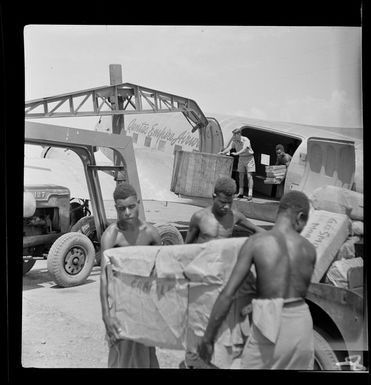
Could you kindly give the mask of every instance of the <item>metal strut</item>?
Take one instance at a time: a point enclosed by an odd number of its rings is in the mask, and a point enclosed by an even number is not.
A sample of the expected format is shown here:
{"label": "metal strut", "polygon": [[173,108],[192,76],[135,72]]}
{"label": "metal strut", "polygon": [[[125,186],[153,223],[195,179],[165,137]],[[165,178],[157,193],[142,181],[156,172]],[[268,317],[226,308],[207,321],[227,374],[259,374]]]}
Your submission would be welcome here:
{"label": "metal strut", "polygon": [[95,88],[28,101],[25,102],[25,119],[38,118],[69,117],[87,116],[122,115],[152,113],[181,112],[193,127],[192,132],[204,128],[208,125],[208,121],[196,102],[190,99],[156,90],[129,83],[120,84]]}

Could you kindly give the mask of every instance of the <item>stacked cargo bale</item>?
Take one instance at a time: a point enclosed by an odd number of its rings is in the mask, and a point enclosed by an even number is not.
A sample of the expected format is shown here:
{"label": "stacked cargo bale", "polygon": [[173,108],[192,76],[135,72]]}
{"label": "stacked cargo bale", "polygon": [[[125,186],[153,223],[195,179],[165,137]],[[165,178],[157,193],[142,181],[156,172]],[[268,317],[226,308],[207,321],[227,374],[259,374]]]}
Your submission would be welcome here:
{"label": "stacked cargo bale", "polygon": [[[357,287],[361,287],[363,283],[363,199],[363,194],[336,186],[327,185],[314,190],[310,198],[315,215],[319,211],[324,211],[334,217],[340,215],[347,218],[349,225],[349,230],[346,237],[344,238],[345,232],[342,236],[344,239],[341,244],[336,246],[338,249],[334,255],[327,255],[327,260],[328,267],[320,279],[323,282],[350,289]],[[349,279],[351,273],[355,273],[356,280],[351,282]]]}
{"label": "stacked cargo bale", "polygon": [[285,177],[286,175],[286,166],[284,165],[279,165],[275,166],[271,165],[273,166],[267,166],[265,167],[266,177],[264,181],[265,184],[280,184]]}

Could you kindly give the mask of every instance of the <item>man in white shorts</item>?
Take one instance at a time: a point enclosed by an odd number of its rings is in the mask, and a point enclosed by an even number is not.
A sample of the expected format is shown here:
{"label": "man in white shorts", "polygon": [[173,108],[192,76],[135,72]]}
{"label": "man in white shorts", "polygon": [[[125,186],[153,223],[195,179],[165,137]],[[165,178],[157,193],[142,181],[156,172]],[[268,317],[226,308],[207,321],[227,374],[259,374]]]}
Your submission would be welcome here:
{"label": "man in white shorts", "polygon": [[228,145],[224,150],[218,153],[225,155],[233,148],[237,151],[230,154],[234,156],[239,156],[239,160],[237,170],[239,174],[239,189],[238,198],[243,198],[244,194],[244,179],[245,173],[247,174],[248,186],[248,196],[247,200],[251,201],[253,192],[253,178],[252,173],[256,171],[255,164],[254,156],[254,152],[252,149],[250,141],[247,137],[241,135],[241,129],[237,128],[232,131],[233,136]]}

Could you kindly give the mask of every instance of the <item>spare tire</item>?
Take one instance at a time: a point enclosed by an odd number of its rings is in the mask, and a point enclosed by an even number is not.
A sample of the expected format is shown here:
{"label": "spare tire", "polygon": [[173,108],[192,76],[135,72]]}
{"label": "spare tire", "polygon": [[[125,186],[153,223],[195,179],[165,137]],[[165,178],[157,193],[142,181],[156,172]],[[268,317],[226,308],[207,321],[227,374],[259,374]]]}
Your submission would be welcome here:
{"label": "spare tire", "polygon": [[63,235],[56,240],[50,248],[47,260],[47,266],[48,270],[56,284],[62,287],[76,286],[82,284],[88,277],[93,267],[95,258],[95,250],[93,244],[89,238],[81,233],[71,232]]}
{"label": "spare tire", "polygon": [[160,234],[162,243],[164,245],[176,245],[183,244],[184,242],[182,235],[176,227],[170,224],[154,224],[154,227],[156,227]]}

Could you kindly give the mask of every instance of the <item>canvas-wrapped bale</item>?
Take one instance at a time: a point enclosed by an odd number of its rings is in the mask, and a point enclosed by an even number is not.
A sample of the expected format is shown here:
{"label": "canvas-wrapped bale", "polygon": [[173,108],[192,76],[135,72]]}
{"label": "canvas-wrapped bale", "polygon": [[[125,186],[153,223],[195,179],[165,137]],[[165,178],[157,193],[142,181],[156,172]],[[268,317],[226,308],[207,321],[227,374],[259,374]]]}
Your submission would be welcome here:
{"label": "canvas-wrapped bale", "polygon": [[353,268],[363,268],[363,259],[358,257],[351,259],[335,261],[331,266],[328,271],[326,275],[327,279],[335,286],[340,287],[347,288],[349,287],[348,276],[348,272]]}
{"label": "canvas-wrapped bale", "polygon": [[356,236],[363,236],[364,234],[364,223],[361,221],[352,221],[352,234]]}
{"label": "canvas-wrapped bale", "polygon": [[325,185],[314,190],[310,197],[311,203],[316,210],[324,210],[336,213],[345,214],[349,216],[352,220],[363,221],[364,213],[364,197],[362,193],[339,187],[330,185]]}
{"label": "canvas-wrapped bale", "polygon": [[[171,245],[165,246],[134,246],[115,248],[104,251],[104,263],[103,268],[107,270],[108,278],[108,287],[111,311],[120,321],[122,331],[121,337],[141,342],[147,345],[170,349],[187,349],[189,345],[194,343],[192,327],[199,331],[205,329],[212,307],[219,292],[228,279],[238,255],[240,248],[247,238],[231,238],[199,244]],[[194,312],[194,301],[201,306]]]}
{"label": "canvas-wrapped bale", "polygon": [[335,258],[337,253],[350,234],[351,228],[350,221],[347,215],[334,213],[322,210],[312,210],[307,223],[301,233],[301,235],[310,241],[316,247],[316,262],[311,281],[316,282],[320,281]]}
{"label": "canvas-wrapped bale", "polygon": [[170,190],[174,193],[189,196],[207,198],[211,198],[216,180],[220,177],[225,176],[232,177],[233,158],[228,156],[200,152],[180,151],[176,151],[174,157],[174,161],[172,178]]}
{"label": "canvas-wrapped bale", "polygon": [[[185,267],[184,274],[190,279],[188,315],[187,346],[188,350],[195,350],[198,339],[202,336],[206,329],[210,313],[219,293],[223,289],[229,278],[236,261],[242,245],[246,242],[246,238],[230,238],[223,240],[215,240],[205,243],[205,246],[190,264]],[[219,335],[224,334],[224,340],[230,339],[229,343],[232,344],[238,336],[234,336],[234,327],[240,327],[236,323],[234,312],[239,313],[238,309],[233,309],[219,330]],[[255,270],[253,265],[249,278],[249,282],[243,286],[236,296],[238,306],[241,310],[251,298],[253,286],[255,281]]]}
{"label": "canvas-wrapped bale", "polygon": [[162,246],[131,246],[111,249],[104,251],[104,255],[108,278],[108,290],[111,314],[116,316],[119,321],[122,331],[120,337],[144,343],[148,346],[154,346],[177,349],[181,349],[185,337],[188,296],[188,282],[182,275],[182,268],[176,261],[172,261],[170,268],[165,272],[160,272],[161,278],[157,277],[158,272],[155,268],[156,258]]}
{"label": "canvas-wrapped bale", "polygon": [[338,251],[336,259],[338,260],[347,259],[351,259],[355,257],[356,256],[355,245],[356,243],[360,241],[360,237],[356,236],[351,236],[345,241]]}

